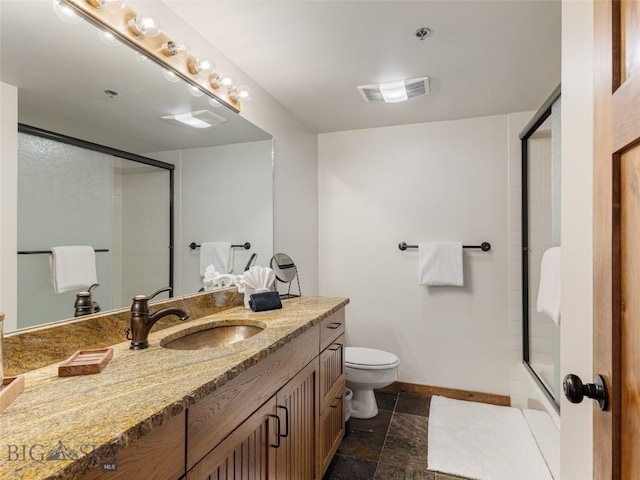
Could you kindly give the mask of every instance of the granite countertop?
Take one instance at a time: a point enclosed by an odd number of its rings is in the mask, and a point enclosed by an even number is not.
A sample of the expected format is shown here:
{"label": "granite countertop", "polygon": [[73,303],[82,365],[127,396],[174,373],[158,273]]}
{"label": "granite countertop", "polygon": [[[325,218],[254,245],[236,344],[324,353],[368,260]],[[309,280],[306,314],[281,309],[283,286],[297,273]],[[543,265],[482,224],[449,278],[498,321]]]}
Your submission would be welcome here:
{"label": "granite countertop", "polygon": [[[73,479],[92,466],[91,450],[118,451],[184,410],[222,385],[288,343],[296,337],[348,303],[348,299],[325,297],[302,297],[283,300],[283,309],[263,312],[252,312],[242,307],[236,307],[183,324],[149,334],[149,349],[135,351],[129,350],[129,341],[113,345],[113,358],[100,374],[58,378],[58,363],[25,373],[25,390],[0,416],[0,429],[2,441],[0,456],[0,479],[42,479],[46,478]],[[173,337],[184,330],[195,331],[207,324],[219,321],[244,322],[267,326],[262,332],[237,344],[210,349],[185,351],[168,349],[160,346],[160,340]],[[78,459],[47,460],[47,456],[54,451],[71,456],[77,453]]]}

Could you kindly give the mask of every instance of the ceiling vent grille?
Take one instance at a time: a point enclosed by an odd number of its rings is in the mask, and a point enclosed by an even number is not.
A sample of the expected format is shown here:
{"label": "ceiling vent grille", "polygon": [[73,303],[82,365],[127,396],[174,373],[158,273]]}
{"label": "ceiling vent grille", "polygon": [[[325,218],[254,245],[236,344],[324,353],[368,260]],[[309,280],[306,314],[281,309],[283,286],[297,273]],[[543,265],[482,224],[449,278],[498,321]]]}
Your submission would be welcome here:
{"label": "ceiling vent grille", "polygon": [[[419,78],[410,79],[404,81],[406,93],[408,99],[418,96],[420,96],[430,92],[429,77],[421,77]],[[372,85],[358,86],[358,89],[366,102],[385,102],[385,100],[380,89],[380,84],[374,84]]]}

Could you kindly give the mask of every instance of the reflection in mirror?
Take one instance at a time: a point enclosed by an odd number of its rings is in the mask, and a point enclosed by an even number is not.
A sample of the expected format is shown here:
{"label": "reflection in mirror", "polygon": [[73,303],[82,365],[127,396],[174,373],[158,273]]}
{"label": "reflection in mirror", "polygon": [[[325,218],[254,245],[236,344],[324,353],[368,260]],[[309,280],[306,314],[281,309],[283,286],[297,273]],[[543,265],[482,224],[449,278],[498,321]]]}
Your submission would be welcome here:
{"label": "reflection in mirror", "polygon": [[[560,93],[559,88],[542,109],[537,120],[521,135],[523,146],[523,190],[522,194],[523,210],[522,226],[523,236],[523,312],[524,358],[525,364],[555,406],[559,409],[561,392],[559,364],[560,358],[560,322],[539,311],[539,292],[541,285],[541,267],[544,254],[550,249],[561,245],[560,232]],[[543,312],[550,310],[542,307]]]}
{"label": "reflection in mirror", "polygon": [[[298,297],[301,295],[299,279],[297,273],[297,268],[291,257],[283,253],[276,253],[271,259],[270,266],[274,271],[277,281],[288,284],[288,289],[287,293],[280,296],[283,298],[289,298]],[[296,295],[290,293],[292,281],[297,278],[298,294]]]}
{"label": "reflection in mirror", "polygon": [[[51,0],[35,1],[0,1],[0,81],[18,88],[18,122],[38,128],[175,165],[176,175],[174,261],[174,294],[179,295],[197,292],[203,283],[197,268],[199,252],[188,249],[188,243],[210,241],[251,242],[252,250],[236,252],[236,269],[239,274],[253,253],[266,260],[273,254],[272,185],[273,147],[271,136],[231,110],[209,102],[207,96],[195,97],[190,94],[185,83],[167,81],[158,65],[146,62],[127,47],[117,42],[104,42],[96,27],[85,21],[72,24],[61,21],[53,10]],[[98,269],[111,270],[112,288],[100,279],[93,295],[104,311],[130,305],[131,297],[125,285],[131,283],[131,276],[116,265],[99,265]],[[161,117],[205,110],[221,120],[217,126],[201,129],[173,124]],[[45,249],[49,246],[85,243],[100,249],[113,244],[103,225],[94,228],[103,231],[105,238],[50,240],[47,245],[19,246],[20,249]],[[81,214],[69,214],[68,218],[93,219],[116,208],[117,202],[92,208],[76,194],[77,205],[87,205]],[[46,256],[19,256],[18,262],[46,262]],[[160,10],[159,16],[172,14],[161,2],[154,2],[152,8]],[[166,273],[165,265],[172,259],[167,251],[165,258],[157,263],[159,269]],[[20,297],[33,285],[30,281],[21,281]],[[38,281],[50,285],[50,273],[37,275]],[[29,208],[36,214],[37,222],[47,223],[46,219],[37,216],[38,206],[35,202]],[[72,318],[74,300],[62,302]],[[114,165],[112,175],[128,170],[122,164]],[[158,288],[155,284],[135,294],[148,294]],[[49,323],[52,318],[38,314],[38,323]],[[98,263],[108,261],[104,253],[96,253]],[[49,182],[70,185],[62,179],[49,177]],[[141,178],[146,174],[130,172],[126,178]],[[32,320],[25,322],[18,318],[18,325],[32,324]],[[64,188],[73,195],[79,188]],[[107,186],[101,182],[94,188],[103,189]],[[65,230],[54,225],[52,231]],[[165,287],[167,274],[163,273],[163,282]]]}
{"label": "reflection in mirror", "polygon": [[96,271],[99,287],[91,292],[93,300],[106,310],[125,305],[137,294],[172,285],[172,266],[169,253],[172,246],[173,165],[131,155],[128,159],[120,156],[124,152],[78,146],[75,140],[21,125],[18,142],[18,328],[69,318],[74,315],[76,295],[90,286],[74,291],[56,293],[51,282],[50,256],[45,253],[55,246],[88,245],[96,249]]}

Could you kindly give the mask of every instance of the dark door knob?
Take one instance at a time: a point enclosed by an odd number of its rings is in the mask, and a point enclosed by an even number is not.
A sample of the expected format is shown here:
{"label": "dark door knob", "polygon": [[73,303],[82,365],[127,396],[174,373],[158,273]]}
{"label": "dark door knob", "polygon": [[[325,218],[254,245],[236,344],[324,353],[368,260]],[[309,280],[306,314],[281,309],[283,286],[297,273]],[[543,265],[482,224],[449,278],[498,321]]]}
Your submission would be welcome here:
{"label": "dark door knob", "polygon": [[584,384],[578,376],[573,374],[569,374],[564,377],[563,388],[566,398],[573,403],[580,403],[585,396],[596,401],[600,410],[606,410],[608,406],[608,394],[606,385],[604,379],[601,375],[595,375],[592,383]]}

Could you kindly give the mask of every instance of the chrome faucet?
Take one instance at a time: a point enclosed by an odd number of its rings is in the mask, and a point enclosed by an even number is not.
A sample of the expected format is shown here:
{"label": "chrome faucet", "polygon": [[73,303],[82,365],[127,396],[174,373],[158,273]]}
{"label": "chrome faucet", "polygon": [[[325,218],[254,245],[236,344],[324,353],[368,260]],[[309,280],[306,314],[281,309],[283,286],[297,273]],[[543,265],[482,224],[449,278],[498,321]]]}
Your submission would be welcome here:
{"label": "chrome faucet", "polygon": [[148,348],[148,336],[151,329],[156,322],[167,315],[176,315],[183,321],[189,318],[189,313],[183,309],[175,307],[162,309],[152,314],[149,313],[149,309],[148,302],[158,294],[167,291],[172,291],[171,286],[157,291],[150,296],[138,295],[133,298],[133,303],[131,309],[131,342],[130,349],[136,350]]}
{"label": "chrome faucet", "polygon": [[88,291],[80,292],[76,295],[76,300],[74,305],[75,311],[74,317],[77,317],[94,313],[100,312],[101,309],[97,302],[92,300],[92,292],[95,287],[100,286],[96,282],[89,287]]}

